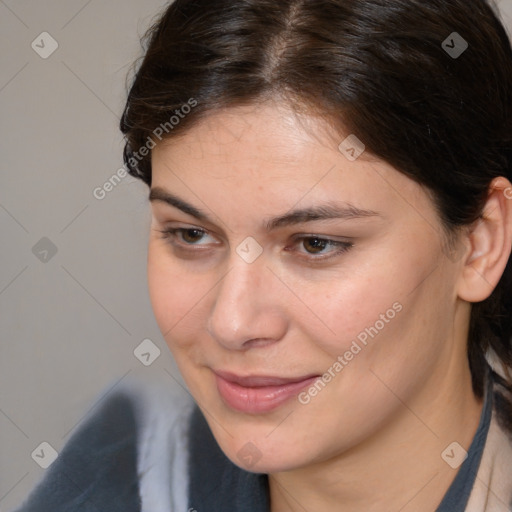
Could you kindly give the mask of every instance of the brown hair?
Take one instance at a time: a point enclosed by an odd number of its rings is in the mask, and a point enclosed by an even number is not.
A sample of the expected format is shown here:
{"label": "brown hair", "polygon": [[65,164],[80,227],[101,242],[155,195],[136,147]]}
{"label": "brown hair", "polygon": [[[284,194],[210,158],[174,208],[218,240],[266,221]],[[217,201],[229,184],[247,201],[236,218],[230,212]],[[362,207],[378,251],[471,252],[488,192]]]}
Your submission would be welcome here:
{"label": "brown hair", "polygon": [[[157,139],[177,137],[213,111],[232,106],[257,103],[280,95],[293,105],[328,115],[334,126],[343,127],[363,141],[368,151],[422,185],[430,192],[448,236],[480,219],[491,179],[502,175],[512,180],[512,51],[510,41],[494,10],[485,0],[250,0],[177,0],[167,7],[145,36],[145,54],[132,83],[120,125],[126,137],[124,160],[130,174],[151,185],[151,150]],[[482,397],[486,350],[491,347],[503,363],[512,366],[512,270],[510,260],[499,284],[488,299],[472,306],[468,350],[475,394]]]}

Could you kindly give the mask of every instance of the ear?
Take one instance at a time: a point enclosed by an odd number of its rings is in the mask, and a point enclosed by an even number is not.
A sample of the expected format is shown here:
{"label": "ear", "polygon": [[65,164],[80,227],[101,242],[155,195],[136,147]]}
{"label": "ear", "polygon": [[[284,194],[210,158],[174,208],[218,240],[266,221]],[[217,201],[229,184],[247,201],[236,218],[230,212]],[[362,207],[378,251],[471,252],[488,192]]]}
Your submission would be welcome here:
{"label": "ear", "polygon": [[504,177],[497,177],[491,183],[488,190],[488,195],[481,218],[476,221],[465,236],[470,249],[464,261],[464,266],[461,270],[458,286],[458,296],[468,302],[480,302],[489,297],[501,278],[510,256],[512,248],[512,183]]}

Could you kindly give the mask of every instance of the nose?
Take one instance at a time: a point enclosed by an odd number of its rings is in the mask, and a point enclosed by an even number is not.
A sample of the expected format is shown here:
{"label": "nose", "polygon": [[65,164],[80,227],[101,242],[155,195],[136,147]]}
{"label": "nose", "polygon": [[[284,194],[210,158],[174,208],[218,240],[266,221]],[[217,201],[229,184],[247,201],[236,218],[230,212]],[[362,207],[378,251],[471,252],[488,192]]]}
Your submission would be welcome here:
{"label": "nose", "polygon": [[207,329],[210,335],[223,347],[232,350],[246,350],[252,347],[267,345],[278,341],[283,338],[287,328],[287,321],[281,299],[286,298],[284,285],[266,265],[265,260],[261,257],[253,263],[246,263],[235,253],[229,270],[215,289],[216,295],[207,324]]}

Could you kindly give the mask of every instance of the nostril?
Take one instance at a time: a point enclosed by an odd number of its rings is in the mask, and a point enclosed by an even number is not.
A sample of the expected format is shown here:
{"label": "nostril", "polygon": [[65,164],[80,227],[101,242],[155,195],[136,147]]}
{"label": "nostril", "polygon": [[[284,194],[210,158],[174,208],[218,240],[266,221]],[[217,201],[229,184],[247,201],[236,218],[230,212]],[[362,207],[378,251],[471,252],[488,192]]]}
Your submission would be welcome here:
{"label": "nostril", "polygon": [[266,346],[274,343],[277,340],[267,339],[257,338],[255,339],[250,339],[243,343],[243,348],[249,349],[250,348],[258,348]]}

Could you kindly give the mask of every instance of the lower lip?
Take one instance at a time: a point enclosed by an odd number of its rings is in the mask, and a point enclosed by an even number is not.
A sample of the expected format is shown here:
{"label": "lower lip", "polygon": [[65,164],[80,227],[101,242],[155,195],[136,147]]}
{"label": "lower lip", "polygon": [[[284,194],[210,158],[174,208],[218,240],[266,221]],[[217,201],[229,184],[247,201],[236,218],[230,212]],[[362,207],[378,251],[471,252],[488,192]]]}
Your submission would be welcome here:
{"label": "lower lip", "polygon": [[215,375],[219,393],[226,404],[233,409],[245,413],[256,414],[268,412],[274,410],[292,397],[298,395],[302,389],[310,385],[318,379],[318,376],[306,379],[302,381],[281,385],[274,386],[254,387],[245,387],[235,383],[228,381],[217,375]]}

